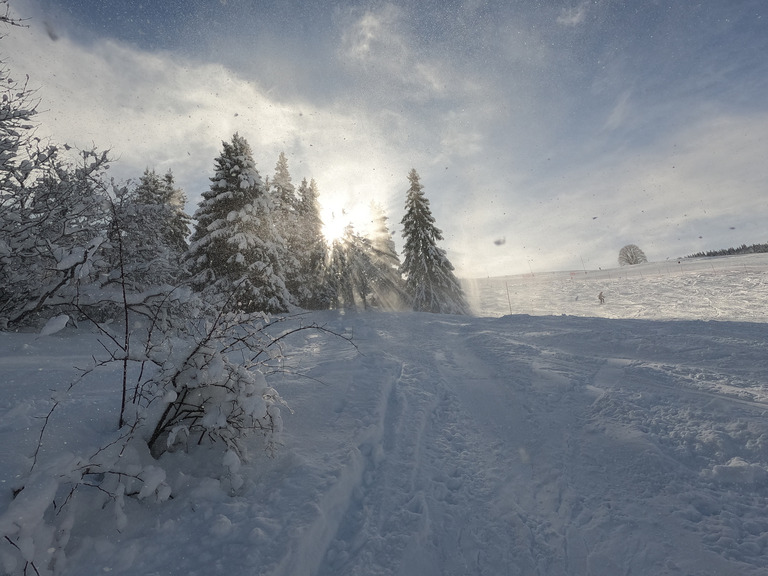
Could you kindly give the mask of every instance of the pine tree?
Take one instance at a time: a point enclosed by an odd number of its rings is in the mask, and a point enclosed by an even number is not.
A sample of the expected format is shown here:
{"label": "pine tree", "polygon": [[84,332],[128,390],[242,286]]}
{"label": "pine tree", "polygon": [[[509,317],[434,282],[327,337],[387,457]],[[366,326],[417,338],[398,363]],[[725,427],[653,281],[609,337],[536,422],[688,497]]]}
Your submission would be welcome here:
{"label": "pine tree", "polygon": [[188,259],[194,288],[203,294],[205,300],[217,307],[248,312],[283,312],[288,310],[289,296],[285,286],[279,261],[280,249],[275,237],[271,203],[255,165],[250,147],[244,138],[235,133],[230,144],[223,141],[223,151],[215,161],[215,171],[209,190],[203,193],[203,198],[195,214],[196,225],[191,239]]}
{"label": "pine tree", "polygon": [[[331,304],[333,308],[347,308],[396,310],[402,308],[405,297],[397,267],[393,268],[391,263],[398,261],[393,242],[391,248],[393,252],[389,252],[388,242],[384,241],[387,246],[386,251],[376,246],[372,238],[358,234],[350,223],[346,228],[342,237],[334,241],[330,253],[326,281],[332,295]],[[391,242],[391,236],[385,226],[384,234]]]}
{"label": "pine tree", "polygon": [[373,228],[369,240],[370,259],[373,270],[373,276],[371,280],[371,305],[377,308],[391,310],[401,309],[407,300],[400,270],[400,259],[395,246],[393,235],[387,224],[388,218],[382,206],[372,202],[371,211]]}
{"label": "pine tree", "polygon": [[288,167],[288,162],[285,154],[281,151],[275,169],[275,174],[269,184],[269,189],[273,206],[273,218],[275,226],[275,233],[280,236],[280,241],[277,245],[280,249],[279,259],[283,270],[286,285],[293,301],[298,303],[298,296],[294,293],[298,288],[299,263],[297,252],[298,198]]}
{"label": "pine tree", "polygon": [[348,225],[342,237],[335,240],[331,246],[327,268],[326,283],[330,291],[332,308],[341,309],[367,308],[370,289],[369,279],[371,266],[368,245],[366,239],[356,234],[352,225]]}
{"label": "pine tree", "polygon": [[172,171],[168,170],[164,176],[159,177],[154,170],[147,169],[141,178],[135,192],[137,203],[151,206],[157,206],[160,218],[162,222],[162,237],[165,244],[180,254],[186,252],[188,248],[187,239],[190,232],[191,217],[185,213],[186,197],[183,191],[176,186]]}
{"label": "pine tree", "polygon": [[162,178],[154,170],[146,169],[135,189],[131,190],[126,187],[115,194],[110,247],[110,260],[117,273],[110,275],[115,282],[125,280],[132,291],[141,292],[153,287],[176,284],[185,277],[183,264],[186,252],[190,218],[184,212],[184,193],[175,187],[172,172],[168,173]]}
{"label": "pine tree", "polygon": [[422,191],[418,173],[413,168],[407,176],[411,184],[408,191],[405,206],[406,212],[402,220],[404,244],[404,260],[400,270],[405,279],[406,290],[410,298],[411,305],[414,310],[436,313],[466,314],[470,312],[459,283],[453,273],[454,268],[448,259],[445,251],[437,246],[436,242],[443,239],[442,232],[435,225],[435,220],[431,213],[428,200]]}
{"label": "pine tree", "polygon": [[317,184],[313,178],[309,183],[303,178],[298,190],[299,198],[297,209],[297,221],[291,247],[298,261],[296,275],[292,278],[289,288],[292,295],[296,298],[299,305],[306,309],[327,309],[330,305],[330,293],[324,282],[326,258],[328,253],[328,248],[322,232],[323,224],[320,214]]}

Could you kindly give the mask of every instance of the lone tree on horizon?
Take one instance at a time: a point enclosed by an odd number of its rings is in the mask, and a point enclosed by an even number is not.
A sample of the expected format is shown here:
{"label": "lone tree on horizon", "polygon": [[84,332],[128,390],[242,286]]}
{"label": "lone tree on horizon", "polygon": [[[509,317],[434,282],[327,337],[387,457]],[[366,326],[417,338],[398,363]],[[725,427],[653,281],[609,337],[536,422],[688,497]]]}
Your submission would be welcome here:
{"label": "lone tree on horizon", "polygon": [[406,292],[410,298],[413,310],[436,313],[459,314],[469,314],[469,308],[459,283],[453,273],[454,267],[449,261],[444,250],[436,246],[436,241],[443,239],[442,232],[437,228],[429,207],[429,201],[424,195],[417,171],[413,168],[408,176],[411,185],[408,191],[405,206],[406,212],[401,222],[403,226],[403,237],[405,241],[403,252],[404,258],[400,270],[405,279]]}
{"label": "lone tree on horizon", "polygon": [[635,244],[630,244],[623,247],[619,252],[618,261],[620,266],[640,264],[649,262],[643,251]]}

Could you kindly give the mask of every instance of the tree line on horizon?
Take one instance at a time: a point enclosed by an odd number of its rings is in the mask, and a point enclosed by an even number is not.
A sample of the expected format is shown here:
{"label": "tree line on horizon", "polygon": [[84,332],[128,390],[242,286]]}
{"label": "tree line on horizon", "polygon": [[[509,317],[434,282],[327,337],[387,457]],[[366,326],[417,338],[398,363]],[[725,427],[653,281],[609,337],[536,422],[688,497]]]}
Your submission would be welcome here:
{"label": "tree line on horizon", "polygon": [[749,254],[764,253],[768,253],[768,243],[748,245],[744,244],[735,248],[734,247],[723,249],[698,252],[685,257],[687,258],[692,258],[709,257],[735,255]]}

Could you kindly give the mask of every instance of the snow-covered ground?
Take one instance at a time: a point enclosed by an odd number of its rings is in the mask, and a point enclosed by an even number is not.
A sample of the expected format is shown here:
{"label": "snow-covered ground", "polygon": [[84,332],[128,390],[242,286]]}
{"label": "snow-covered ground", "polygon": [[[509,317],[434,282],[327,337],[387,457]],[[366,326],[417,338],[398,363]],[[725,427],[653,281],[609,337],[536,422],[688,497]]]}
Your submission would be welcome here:
{"label": "snow-covered ground", "polygon": [[[344,575],[755,575],[768,573],[768,261],[755,256],[660,263],[625,269],[490,279],[475,282],[470,294],[482,318],[416,314],[314,314],[314,320],[354,338],[355,345],[314,332],[300,332],[287,342],[285,369],[271,380],[292,409],[283,411],[282,448],[270,459],[255,447],[243,471],[247,483],[234,493],[207,460],[193,454],[171,454],[159,460],[175,497],[160,504],[126,498],[126,520],[118,532],[113,506],[73,522],[62,574],[333,576]],[[64,403],[51,418],[40,461],[87,446],[116,427],[118,382],[107,374],[63,393],[76,371],[98,348],[95,336],[69,327],[51,335],[0,333],[0,525],[30,463],[53,393]],[[607,303],[596,302],[601,290]]]}
{"label": "snow-covered ground", "polygon": [[[768,311],[762,305],[768,295],[768,253],[738,256],[673,260],[659,263],[650,263],[607,270],[552,272],[465,281],[464,286],[477,315],[496,317],[507,314],[556,315],[563,314],[594,317],[619,318],[768,321]],[[606,305],[597,308],[598,294],[603,291]]]}

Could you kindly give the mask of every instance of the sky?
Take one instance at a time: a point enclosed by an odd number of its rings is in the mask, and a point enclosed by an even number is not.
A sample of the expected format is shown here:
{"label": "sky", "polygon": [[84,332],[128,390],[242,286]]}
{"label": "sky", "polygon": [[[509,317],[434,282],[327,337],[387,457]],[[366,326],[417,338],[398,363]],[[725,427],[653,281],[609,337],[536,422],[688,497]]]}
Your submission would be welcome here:
{"label": "sky", "polygon": [[301,2],[294,0],[164,0],[11,0],[12,13],[26,19],[27,28],[6,28],[0,51],[11,72],[28,75],[40,101],[37,133],[74,146],[110,149],[115,160],[110,171],[118,179],[138,178],[148,166],[162,173],[170,168],[189,199],[187,211],[193,214],[224,142],[237,131],[250,142],[261,177],[272,176],[280,151],[286,154],[294,183],[314,177],[318,185],[324,218],[347,218],[364,232],[371,200],[385,207],[399,249],[408,170],[416,168],[444,239],[441,243],[460,278],[614,267],[622,245],[637,244],[652,261],[673,259],[697,252],[768,241],[768,14],[763,0],[628,3],[621,1],[450,0]]}

